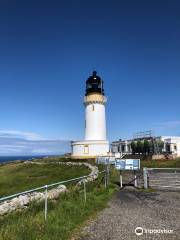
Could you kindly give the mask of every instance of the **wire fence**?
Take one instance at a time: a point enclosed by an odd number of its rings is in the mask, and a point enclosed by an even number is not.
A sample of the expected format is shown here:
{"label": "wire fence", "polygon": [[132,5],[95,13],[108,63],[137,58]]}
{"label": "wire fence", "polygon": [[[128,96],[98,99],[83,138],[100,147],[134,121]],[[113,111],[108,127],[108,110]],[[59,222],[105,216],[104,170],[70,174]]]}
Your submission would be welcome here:
{"label": "wire fence", "polygon": [[[82,181],[83,185],[84,199],[85,203],[87,199],[86,184],[86,179],[88,179],[90,177],[94,177],[94,175],[85,175],[87,176],[83,176],[76,178],[70,179],[46,185],[32,189],[14,194],[3,197],[0,198],[0,203],[4,201],[10,200],[16,197],[17,197],[31,193],[39,191],[44,190],[45,193],[44,194],[45,198],[44,196],[45,201],[44,208],[44,216],[45,220],[47,220],[48,202],[48,189],[62,184],[73,183],[77,182]],[[107,170],[103,170],[98,173],[98,178],[99,176],[99,174],[104,174],[104,185],[106,189],[109,182],[109,173]]]}

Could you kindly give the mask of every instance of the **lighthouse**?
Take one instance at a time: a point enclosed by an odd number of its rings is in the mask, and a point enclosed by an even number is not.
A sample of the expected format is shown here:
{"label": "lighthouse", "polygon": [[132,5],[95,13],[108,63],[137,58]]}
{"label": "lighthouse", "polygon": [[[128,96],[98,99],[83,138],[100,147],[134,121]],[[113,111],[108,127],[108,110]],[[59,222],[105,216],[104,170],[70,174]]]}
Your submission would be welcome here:
{"label": "lighthouse", "polygon": [[106,140],[106,125],[105,110],[106,98],[104,95],[103,81],[97,74],[95,70],[92,75],[93,76],[90,76],[86,82],[86,91],[84,99],[85,113],[85,140]]}
{"label": "lighthouse", "polygon": [[104,91],[103,80],[98,76],[96,71],[93,71],[92,75],[87,79],[86,84],[86,89],[84,98],[85,116],[85,125],[84,123],[85,131],[85,136],[83,141],[72,141],[72,157],[77,158],[89,157],[104,156],[108,155],[109,149],[109,142],[107,141],[106,130],[106,118],[105,107],[107,100],[106,95],[105,97]]}

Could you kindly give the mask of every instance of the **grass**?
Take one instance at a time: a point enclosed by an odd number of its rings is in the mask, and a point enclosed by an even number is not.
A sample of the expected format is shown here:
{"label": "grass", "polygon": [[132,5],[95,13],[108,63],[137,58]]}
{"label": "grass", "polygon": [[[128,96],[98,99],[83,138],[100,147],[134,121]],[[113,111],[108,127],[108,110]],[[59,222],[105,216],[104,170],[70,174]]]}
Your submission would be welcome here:
{"label": "grass", "polygon": [[[67,193],[61,194],[58,200],[54,201],[48,200],[48,218],[46,223],[44,219],[44,202],[36,203],[38,202],[31,203],[28,208],[23,210],[14,212],[0,217],[0,240],[41,240],[39,239],[48,240],[61,240],[70,239],[72,235],[85,221],[94,216],[107,205],[108,200],[110,199],[117,188],[117,184],[110,184],[108,188],[105,190],[103,176],[101,173],[99,177],[95,182],[87,183],[87,202],[84,201],[84,197],[83,186],[77,187],[70,185],[68,187],[69,191]],[[13,163],[0,166],[0,195],[4,196],[50,183],[89,174],[89,170],[87,168],[78,166],[68,166],[51,163],[61,161],[64,159],[55,158],[57,159],[43,159],[37,161],[45,162],[46,164],[39,165],[35,164]],[[111,180],[116,179],[116,171],[112,169]],[[99,166],[101,170],[105,167],[103,166]],[[67,159],[63,161],[70,161]]]}
{"label": "grass", "polygon": [[[156,168],[180,168],[180,158],[173,159],[167,160],[169,159],[157,160],[151,160],[150,158],[146,158],[148,159],[141,160],[141,168],[145,167]],[[69,158],[55,157],[57,158],[52,158],[37,160],[39,161],[48,162],[55,161],[57,162],[61,161],[65,162],[69,161],[78,162],[89,162],[90,164],[95,165],[95,160],[93,159],[85,159],[87,160],[79,159],[73,159],[73,160]],[[98,167],[101,171],[102,170],[104,169],[104,165],[98,165]]]}
{"label": "grass", "polygon": [[[117,185],[112,183],[112,182],[116,183],[119,178],[119,172],[112,167],[111,168],[111,183],[107,189],[104,188],[104,180],[101,175],[94,183],[87,183],[87,202],[84,201],[83,188],[75,188],[70,185],[70,192],[61,195],[57,201],[48,201],[48,218],[46,223],[44,219],[44,202],[38,203],[33,203],[26,209],[22,211],[9,214],[0,218],[0,240],[52,240],[62,240],[71,239],[73,234],[85,221],[94,216],[107,205],[107,203],[117,189]],[[68,167],[61,165],[51,164],[52,159],[39,160],[44,161],[48,164],[40,165],[11,164],[0,166],[0,191],[4,192],[8,194],[19,189],[33,187],[46,184],[48,179],[48,183],[58,180],[62,180],[78,176],[86,175],[88,170],[87,168],[75,167]],[[180,167],[180,159],[175,160],[161,160],[141,161],[141,167]],[[55,158],[57,162],[63,160]],[[99,165],[101,170],[105,167]],[[69,159],[65,159],[64,161],[69,161]]]}
{"label": "grass", "polygon": [[43,185],[65,180],[86,175],[90,173],[89,169],[83,166],[82,167],[78,166],[70,166],[60,165],[49,163],[41,165],[34,164],[14,163],[9,164],[0,165],[0,197],[4,196],[27,190],[33,188],[43,186]]}
{"label": "grass", "polygon": [[150,188],[146,189],[142,188],[140,189],[138,189],[138,191],[148,193],[153,193],[157,191],[156,189]]}
{"label": "grass", "polygon": [[84,162],[92,164],[90,165],[95,165],[95,160],[94,158],[80,159],[73,159],[66,157],[67,158],[63,157],[47,157],[49,158],[37,159],[36,161],[44,162],[48,162],[48,163],[52,161],[53,162]]}
{"label": "grass", "polygon": [[45,222],[43,208],[44,210],[44,203],[36,204],[32,204],[29,208],[25,210],[20,212],[16,212],[0,218],[0,240],[12,240],[16,239],[21,240],[41,240],[39,239],[48,240],[61,240],[70,239],[75,229],[82,225],[83,222],[93,216],[99,211],[106,207],[109,199],[110,199],[117,188],[117,186],[111,183],[107,189],[104,188],[104,183],[102,177],[100,177],[93,183],[87,183],[87,200],[85,203],[82,186],[80,189],[73,189],[68,193],[60,195],[60,198],[56,202],[48,201],[48,217],[47,222]]}
{"label": "grass", "polygon": [[180,158],[176,158],[178,159],[164,160],[141,160],[141,168],[145,167],[154,168],[180,168]]}

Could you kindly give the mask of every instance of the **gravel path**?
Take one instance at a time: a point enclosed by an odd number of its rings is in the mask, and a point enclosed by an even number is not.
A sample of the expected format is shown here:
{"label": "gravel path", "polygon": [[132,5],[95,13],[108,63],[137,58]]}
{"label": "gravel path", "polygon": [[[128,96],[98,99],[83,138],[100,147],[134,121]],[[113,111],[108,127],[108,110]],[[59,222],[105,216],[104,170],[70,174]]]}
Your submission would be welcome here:
{"label": "gravel path", "polygon": [[[148,239],[153,239],[174,240],[172,239],[180,240],[180,192],[164,192],[160,191],[151,193],[144,192],[129,188],[119,191],[114,198],[110,202],[108,208],[104,209],[98,216],[95,220],[89,223],[87,227],[83,228],[81,240],[119,240]],[[145,229],[160,229],[173,230],[173,233],[145,233]],[[144,232],[142,235],[138,236],[135,233],[135,227],[142,227]]]}

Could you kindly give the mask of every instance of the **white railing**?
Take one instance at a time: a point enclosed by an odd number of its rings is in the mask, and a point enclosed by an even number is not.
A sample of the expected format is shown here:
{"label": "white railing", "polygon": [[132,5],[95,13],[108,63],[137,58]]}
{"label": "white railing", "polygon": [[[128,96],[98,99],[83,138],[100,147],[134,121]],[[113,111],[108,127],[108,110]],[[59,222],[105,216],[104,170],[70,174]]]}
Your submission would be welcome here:
{"label": "white railing", "polygon": [[[48,188],[57,186],[61,184],[71,183],[73,182],[82,181],[84,188],[84,198],[85,202],[87,198],[86,191],[86,182],[85,180],[91,176],[87,175],[86,176],[82,176],[77,178],[70,179],[58,182],[50,184],[49,184],[39,187],[25,191],[14,194],[8,196],[2,197],[0,198],[0,202],[1,202],[12,199],[13,198],[30,193],[32,193],[41,190],[45,190],[45,204],[44,213],[45,221],[47,218],[47,208],[48,192],[47,193]],[[102,171],[98,173],[100,174],[104,173],[104,180],[105,188],[107,187],[108,181],[108,175],[106,170]],[[93,177],[92,174],[91,177]]]}

